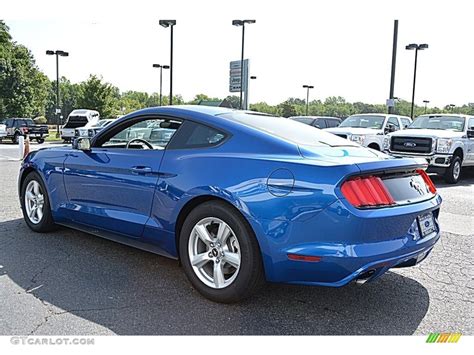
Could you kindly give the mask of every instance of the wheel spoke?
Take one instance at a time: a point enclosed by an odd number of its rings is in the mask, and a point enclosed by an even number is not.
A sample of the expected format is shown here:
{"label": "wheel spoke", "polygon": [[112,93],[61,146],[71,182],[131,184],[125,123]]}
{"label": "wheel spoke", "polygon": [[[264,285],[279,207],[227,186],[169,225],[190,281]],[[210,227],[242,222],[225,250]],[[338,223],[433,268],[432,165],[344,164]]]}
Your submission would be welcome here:
{"label": "wheel spoke", "polygon": [[225,282],[224,274],[222,268],[222,262],[216,263],[218,262],[214,263],[213,277],[216,288],[220,288],[224,286]]}
{"label": "wheel spoke", "polygon": [[37,208],[36,207],[32,207],[30,210],[29,215],[30,219],[32,219]]}
{"label": "wheel spoke", "polygon": [[194,256],[191,263],[192,263],[192,265],[196,267],[201,268],[207,263],[211,260],[207,252],[206,252]]}
{"label": "wheel spoke", "polygon": [[29,201],[33,200],[34,196],[32,192],[31,191],[27,191],[26,194],[26,196]]}
{"label": "wheel spoke", "polygon": [[39,188],[39,184],[35,181],[34,180],[33,189],[34,195],[37,196],[40,194]]}
{"label": "wheel spoke", "polygon": [[240,257],[238,253],[226,252],[223,258],[224,263],[225,262],[236,268],[238,268],[240,264]]}
{"label": "wheel spoke", "polygon": [[38,218],[38,221],[42,221],[41,220],[43,216],[43,213],[41,208],[37,207],[36,209],[36,213]]}
{"label": "wheel spoke", "polygon": [[226,242],[226,241],[230,234],[230,230],[227,224],[223,223],[220,223],[218,228],[217,235],[217,239],[223,246]]}
{"label": "wheel spoke", "polygon": [[207,245],[208,245],[213,242],[213,241],[207,229],[204,225],[196,225],[194,229],[201,240]]}

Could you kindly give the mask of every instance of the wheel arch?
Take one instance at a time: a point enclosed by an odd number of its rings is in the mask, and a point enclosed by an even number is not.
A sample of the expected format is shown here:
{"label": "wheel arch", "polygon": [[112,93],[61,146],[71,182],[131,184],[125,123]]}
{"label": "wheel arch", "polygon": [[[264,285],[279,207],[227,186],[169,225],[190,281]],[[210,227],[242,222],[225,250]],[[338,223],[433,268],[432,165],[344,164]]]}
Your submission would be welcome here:
{"label": "wheel arch", "polygon": [[464,159],[464,152],[462,148],[463,147],[458,146],[454,151],[453,156],[459,156],[461,159],[462,162]]}
{"label": "wheel arch", "polygon": [[[260,252],[263,260],[262,248],[261,241],[258,237],[250,221],[251,217],[242,211],[237,205],[238,205],[237,201],[232,202],[222,197],[210,194],[196,196],[187,201],[179,211],[178,215],[176,219],[175,228],[175,240],[176,250],[179,250],[179,237],[181,232],[182,226],[186,218],[192,210],[203,203],[207,202],[212,201],[222,202],[231,208],[238,213],[243,219],[248,230],[255,238],[259,247]],[[179,258],[179,252],[178,254],[178,260]]]}
{"label": "wheel arch", "polygon": [[21,191],[24,181],[29,174],[33,172],[37,173],[42,181],[44,187],[48,196],[49,201],[51,201],[51,197],[49,191],[48,186],[44,177],[42,173],[36,168],[32,165],[29,165],[23,169],[22,170],[19,177],[18,184],[18,195],[21,200],[23,197],[21,193]]}

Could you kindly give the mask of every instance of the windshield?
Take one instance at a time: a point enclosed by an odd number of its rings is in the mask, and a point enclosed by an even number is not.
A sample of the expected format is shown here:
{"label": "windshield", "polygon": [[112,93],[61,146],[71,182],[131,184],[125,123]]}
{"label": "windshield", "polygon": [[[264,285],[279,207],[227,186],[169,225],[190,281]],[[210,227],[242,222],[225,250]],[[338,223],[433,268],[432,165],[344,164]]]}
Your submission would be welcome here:
{"label": "windshield", "polygon": [[308,126],[287,118],[248,113],[234,112],[218,115],[220,116],[240,123],[247,126],[297,144],[299,145],[316,146],[357,146],[357,144],[327,132],[314,128],[308,128]]}
{"label": "windshield", "polygon": [[457,132],[462,132],[464,129],[465,120],[463,117],[455,116],[432,115],[430,116],[419,116],[407,129],[426,129],[445,130],[449,130]]}
{"label": "windshield", "polygon": [[382,128],[384,122],[385,116],[377,115],[353,115],[344,120],[339,126],[340,127],[363,128],[378,129]]}

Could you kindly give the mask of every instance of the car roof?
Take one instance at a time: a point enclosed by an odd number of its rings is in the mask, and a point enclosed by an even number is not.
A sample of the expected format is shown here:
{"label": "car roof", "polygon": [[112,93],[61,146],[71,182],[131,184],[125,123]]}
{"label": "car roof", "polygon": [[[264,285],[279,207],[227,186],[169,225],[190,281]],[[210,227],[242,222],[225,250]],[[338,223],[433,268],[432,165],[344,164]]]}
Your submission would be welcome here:
{"label": "car roof", "polygon": [[459,117],[474,118],[474,116],[472,115],[465,114],[459,113],[460,114],[450,113],[433,113],[429,114],[423,114],[417,117],[435,117],[439,116],[452,117]]}

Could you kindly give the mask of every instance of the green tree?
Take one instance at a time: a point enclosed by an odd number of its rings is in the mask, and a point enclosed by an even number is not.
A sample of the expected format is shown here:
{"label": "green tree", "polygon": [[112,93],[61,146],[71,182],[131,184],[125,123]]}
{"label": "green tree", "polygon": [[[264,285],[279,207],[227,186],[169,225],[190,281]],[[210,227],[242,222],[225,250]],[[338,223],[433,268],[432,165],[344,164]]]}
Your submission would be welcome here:
{"label": "green tree", "polygon": [[79,108],[98,110],[102,118],[113,117],[120,113],[119,102],[120,96],[119,89],[109,83],[103,82],[102,77],[91,75],[86,81],[79,83],[79,95],[77,103]]}
{"label": "green tree", "polygon": [[286,117],[296,116],[297,115],[297,111],[294,104],[293,104],[288,101],[286,101],[278,105],[278,111],[277,111],[281,116]]}
{"label": "green tree", "polygon": [[229,101],[233,108],[239,108],[240,102],[240,100],[239,96],[235,95],[229,95],[225,98],[228,102]]}
{"label": "green tree", "polygon": [[14,116],[23,117],[31,117],[44,115],[49,92],[49,81],[44,74],[40,72],[30,51],[24,46],[12,41],[8,27],[4,22],[0,20],[0,117],[10,117]]}

